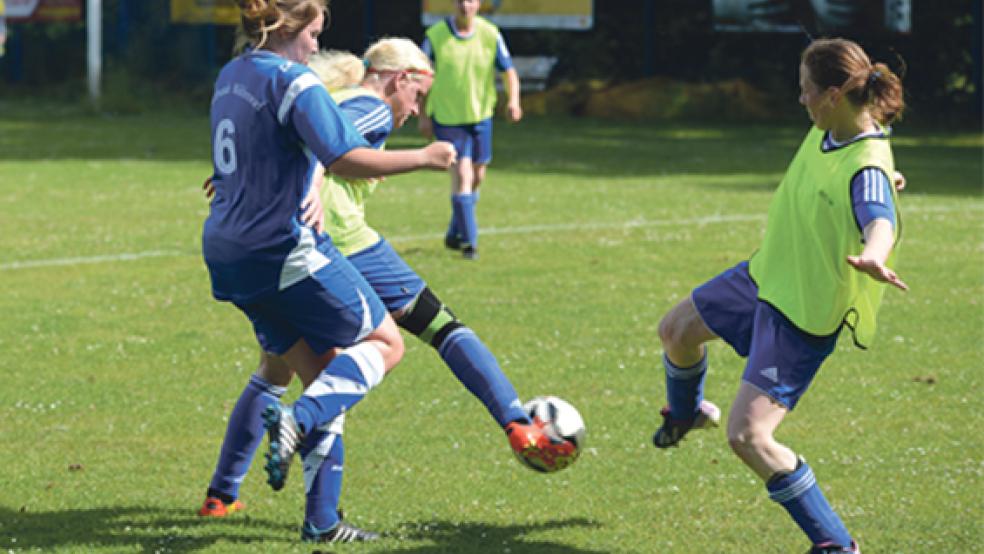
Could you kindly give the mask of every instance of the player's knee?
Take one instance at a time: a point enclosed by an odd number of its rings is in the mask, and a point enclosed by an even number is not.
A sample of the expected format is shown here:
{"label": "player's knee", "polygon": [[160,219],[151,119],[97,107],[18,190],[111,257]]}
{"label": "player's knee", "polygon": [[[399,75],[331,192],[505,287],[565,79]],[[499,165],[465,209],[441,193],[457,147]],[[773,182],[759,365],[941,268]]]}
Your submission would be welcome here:
{"label": "player's knee", "polygon": [[433,293],[429,288],[424,288],[409,308],[397,318],[397,324],[409,332],[435,348],[439,348],[449,334],[456,329],[463,327],[448,307],[444,305]]}
{"label": "player's knee", "polygon": [[658,333],[661,341],[664,347],[668,347],[685,346],[687,334],[686,331],[687,325],[675,310],[665,315],[660,322],[658,328]]}
{"label": "player's knee", "polygon": [[285,361],[280,357],[261,350],[259,363],[255,375],[271,385],[280,386],[284,387],[288,386],[293,375],[292,371]]}
{"label": "player's knee", "polygon": [[386,343],[386,350],[383,354],[384,361],[387,373],[388,372],[393,369],[403,358],[405,351],[405,344],[402,338],[397,331],[394,339]]}
{"label": "player's knee", "polygon": [[387,316],[383,323],[373,333],[368,339],[373,340],[382,357],[385,370],[387,373],[396,366],[402,358],[405,351],[405,347],[403,339],[396,325],[391,317]]}
{"label": "player's knee", "polygon": [[484,180],[486,173],[486,165],[475,166],[472,185],[473,189],[477,189],[481,184]]}
{"label": "player's knee", "polygon": [[771,440],[771,436],[766,433],[759,432],[752,428],[748,427],[743,427],[733,428],[729,427],[727,433],[728,443],[734,453],[743,460],[756,457],[766,450],[767,445]]}
{"label": "player's knee", "polygon": [[678,306],[665,315],[658,325],[658,334],[665,349],[688,349],[699,348],[702,342],[698,325],[702,325],[698,315],[691,310],[682,309]]}

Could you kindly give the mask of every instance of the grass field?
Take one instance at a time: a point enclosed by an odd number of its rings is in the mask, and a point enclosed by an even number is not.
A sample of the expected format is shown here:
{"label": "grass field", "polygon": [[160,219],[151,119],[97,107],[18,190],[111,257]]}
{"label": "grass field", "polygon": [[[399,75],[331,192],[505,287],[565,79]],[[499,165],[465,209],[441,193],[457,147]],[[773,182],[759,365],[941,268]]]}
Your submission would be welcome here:
{"label": "grass field", "polygon": [[[555,475],[537,475],[515,462],[498,427],[429,349],[408,336],[405,360],[348,418],[347,473],[342,505],[353,522],[389,535],[381,544],[337,547],[337,552],[496,553],[785,553],[806,551],[808,542],[727,447],[724,432],[696,433],[679,449],[663,453],[649,445],[664,391],[656,327],[661,314],[701,282],[749,255],[760,241],[768,200],[807,126],[663,125],[531,119],[516,127],[496,126],[496,154],[481,201],[482,257],[476,264],[462,261],[440,246],[448,209],[446,175],[425,173],[388,179],[370,205],[370,218],[449,305],[488,342],[523,397],[549,393],[571,400],[587,420],[589,445],[574,468]],[[200,249],[200,227],[208,209],[198,186],[210,170],[207,118],[169,113],[119,118],[80,115],[68,109],[0,103],[0,454],[0,551],[121,552],[301,552],[302,481],[296,473],[284,492],[271,493],[258,464],[243,485],[246,514],[205,522],[193,515],[203,497],[232,404],[255,366],[256,350],[249,326],[233,307],[212,301]],[[984,419],[981,402],[984,356],[984,208],[981,134],[910,129],[898,126],[895,155],[910,184],[903,195],[904,241],[897,269],[912,291],[888,291],[877,342],[869,352],[855,350],[845,337],[802,403],[781,428],[778,437],[810,460],[819,481],[867,553],[963,553],[984,551]],[[739,381],[743,361],[722,344],[713,345],[707,395],[727,411]],[[419,145],[420,139],[404,132],[390,146]]]}

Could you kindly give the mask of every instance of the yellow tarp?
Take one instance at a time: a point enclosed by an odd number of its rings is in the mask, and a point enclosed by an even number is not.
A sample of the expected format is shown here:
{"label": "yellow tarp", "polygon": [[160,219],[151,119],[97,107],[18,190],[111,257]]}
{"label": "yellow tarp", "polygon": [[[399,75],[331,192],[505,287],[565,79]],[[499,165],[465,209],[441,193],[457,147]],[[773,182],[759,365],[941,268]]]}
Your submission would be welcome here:
{"label": "yellow tarp", "polygon": [[205,24],[209,23],[223,25],[237,25],[240,20],[240,11],[234,0],[171,0],[170,9],[172,22]]}

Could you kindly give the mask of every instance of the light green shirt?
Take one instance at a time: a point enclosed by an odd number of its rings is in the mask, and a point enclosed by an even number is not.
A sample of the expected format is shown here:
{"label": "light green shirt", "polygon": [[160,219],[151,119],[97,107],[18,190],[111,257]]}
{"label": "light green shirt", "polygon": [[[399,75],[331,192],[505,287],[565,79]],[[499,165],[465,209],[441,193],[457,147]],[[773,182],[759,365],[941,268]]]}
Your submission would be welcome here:
{"label": "light green shirt", "polygon": [[[365,214],[365,204],[376,188],[378,183],[375,179],[363,179],[347,180],[329,173],[322,184],[321,195],[325,217],[326,231],[334,244],[344,256],[349,256],[376,244],[380,239],[380,235],[367,224]],[[361,87],[356,87],[333,92],[331,97],[339,104],[359,96],[380,97],[371,90]]]}
{"label": "light green shirt", "polygon": [[[822,149],[824,132],[814,127],[807,135],[780,184],[770,205],[765,236],[761,247],[750,259],[750,274],[759,288],[759,298],[774,306],[799,328],[814,335],[830,335],[839,329],[842,323],[853,329],[855,344],[867,348],[875,333],[877,312],[886,286],[849,265],[845,257],[860,254],[864,246],[853,211],[850,185],[852,177],[864,167],[877,167],[889,175],[894,175],[894,161],[888,137],[869,137],[826,153]],[[896,221],[900,222],[897,195],[893,188],[892,192],[896,207]],[[895,226],[896,241],[900,224]]]}
{"label": "light green shirt", "polygon": [[427,100],[426,113],[443,125],[460,125],[477,123],[493,116],[496,102],[495,65],[499,32],[495,25],[481,17],[475,17],[473,34],[466,37],[456,37],[444,20],[434,24],[425,33],[432,46],[435,64],[435,77]]}

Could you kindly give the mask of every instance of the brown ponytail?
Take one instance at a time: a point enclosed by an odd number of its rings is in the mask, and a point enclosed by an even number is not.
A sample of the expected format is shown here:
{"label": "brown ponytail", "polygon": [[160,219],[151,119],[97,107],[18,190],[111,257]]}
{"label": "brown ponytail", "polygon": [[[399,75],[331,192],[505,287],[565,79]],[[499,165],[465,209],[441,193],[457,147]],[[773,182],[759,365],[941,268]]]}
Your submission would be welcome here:
{"label": "brown ponytail", "polygon": [[270,35],[278,31],[289,37],[295,36],[321,13],[327,11],[327,0],[237,0],[241,13],[238,42],[251,44],[253,48],[259,49],[268,46]]}
{"label": "brown ponytail", "polygon": [[872,63],[869,57],[857,43],[844,39],[819,39],[812,42],[802,54],[802,62],[809,70],[812,79],[817,86],[824,90],[831,87],[837,87],[852,104],[869,111],[874,118],[883,124],[889,124],[898,119],[904,110],[903,90],[900,78],[884,63]]}

